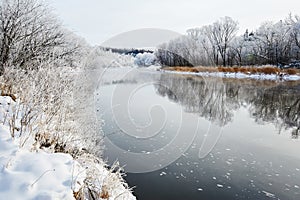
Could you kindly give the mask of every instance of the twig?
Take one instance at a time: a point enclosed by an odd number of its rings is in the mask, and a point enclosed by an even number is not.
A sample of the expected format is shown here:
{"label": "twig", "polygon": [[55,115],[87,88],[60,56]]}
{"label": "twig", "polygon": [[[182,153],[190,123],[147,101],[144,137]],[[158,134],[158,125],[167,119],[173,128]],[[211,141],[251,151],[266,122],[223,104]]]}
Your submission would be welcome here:
{"label": "twig", "polygon": [[54,171],[53,172],[56,170],[54,169],[50,170],[47,170],[34,181],[30,186],[30,187],[34,187],[32,186],[37,183],[46,173]]}

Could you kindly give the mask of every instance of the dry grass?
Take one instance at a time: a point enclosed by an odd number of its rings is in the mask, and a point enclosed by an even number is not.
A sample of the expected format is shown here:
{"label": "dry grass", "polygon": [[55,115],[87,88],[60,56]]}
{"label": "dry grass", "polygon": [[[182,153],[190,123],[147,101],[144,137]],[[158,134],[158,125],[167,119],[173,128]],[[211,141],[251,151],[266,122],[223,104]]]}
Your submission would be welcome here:
{"label": "dry grass", "polygon": [[110,196],[108,190],[108,188],[105,184],[103,187],[102,185],[102,190],[100,194],[100,198],[103,199],[109,199]]}
{"label": "dry grass", "polygon": [[166,67],[162,69],[172,71],[187,72],[192,72],[196,73],[200,71],[196,70],[198,69],[194,67],[180,67],[174,66],[176,67]]}
{"label": "dry grass", "polygon": [[241,67],[243,68],[238,68],[237,73],[242,73],[247,74],[251,73],[251,72],[250,68]]}
{"label": "dry grass", "polygon": [[205,67],[201,66],[197,67],[185,67],[177,66],[175,67],[164,67],[163,70],[175,71],[182,72],[191,72],[195,73],[204,72],[212,73],[214,72],[233,73],[254,74],[263,74],[272,75],[270,74],[281,75],[287,74],[292,75],[300,75],[300,69],[284,69],[282,70],[276,67],[271,66],[257,67],[251,67],[247,66],[239,67],[221,67],[223,66],[215,67]]}
{"label": "dry grass", "polygon": [[236,73],[239,72],[239,68],[237,67],[233,67],[233,71]]}
{"label": "dry grass", "polygon": [[196,69],[200,72],[210,72],[208,73],[218,72],[218,69],[215,67],[196,67]]}
{"label": "dry grass", "polygon": [[292,75],[300,74],[300,70],[298,69],[299,70],[295,69],[287,69],[285,70],[284,70],[287,74]]}
{"label": "dry grass", "polygon": [[85,198],[84,193],[82,188],[77,192],[73,192],[73,195],[76,200],[84,200]]}
{"label": "dry grass", "polygon": [[11,97],[13,101],[16,101],[17,97],[16,98],[15,94],[13,94],[12,86],[10,85],[8,85],[1,83],[0,86],[1,93],[0,94],[2,96],[7,96]]}
{"label": "dry grass", "polygon": [[257,68],[257,71],[262,74],[278,74],[280,73],[280,69],[279,69],[275,67],[267,67],[269,66],[265,67]]}

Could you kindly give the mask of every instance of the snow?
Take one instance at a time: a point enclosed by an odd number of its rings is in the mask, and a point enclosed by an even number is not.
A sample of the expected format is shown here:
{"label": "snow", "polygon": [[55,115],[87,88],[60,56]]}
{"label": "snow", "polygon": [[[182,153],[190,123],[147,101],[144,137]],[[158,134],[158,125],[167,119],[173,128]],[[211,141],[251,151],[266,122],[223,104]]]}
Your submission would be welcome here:
{"label": "snow", "polygon": [[271,74],[250,74],[238,73],[234,73],[214,72],[196,72],[198,73],[192,72],[173,71],[167,70],[160,70],[167,73],[181,74],[190,75],[195,75],[199,76],[208,77],[213,76],[211,77],[230,78],[234,78],[243,79],[247,78],[259,80],[279,80],[292,81],[296,81],[300,80],[300,76],[298,75],[285,75],[281,77],[277,76],[279,75]]}
{"label": "snow", "polygon": [[1,109],[2,113],[0,113],[1,117],[0,132],[0,196],[4,199],[74,199],[73,194],[73,190],[78,190],[82,184],[85,177],[84,173],[76,176],[82,169],[78,162],[74,161],[71,155],[59,153],[54,154],[43,152],[31,152],[27,149],[19,148],[17,141],[13,140],[10,134],[9,128],[7,125],[3,125],[3,108],[9,106],[12,102],[9,97],[0,97]]}
{"label": "snow", "polygon": [[147,53],[148,52],[144,53],[140,53],[135,56],[135,58],[134,63],[139,66],[150,66],[155,64],[156,60],[156,56],[152,53]]}
{"label": "snow", "polygon": [[151,66],[147,67],[147,69],[157,71],[162,67],[158,65],[149,65]]}
{"label": "snow", "polygon": [[[79,189],[81,184],[83,183],[84,173],[79,176],[75,176],[80,172],[80,166],[77,162],[73,160],[71,156],[66,154],[50,154],[43,152],[37,153],[27,152],[22,150],[17,152],[12,159],[5,163],[0,162],[3,167],[1,171],[0,184],[0,196],[5,199],[74,199],[72,189]],[[1,151],[1,154],[6,153]]]}
{"label": "snow", "polygon": [[[11,110],[11,106],[16,103],[9,97],[0,96],[0,195],[1,199],[7,199],[38,200],[65,199],[63,200],[75,199],[72,192],[77,192],[82,187],[87,176],[87,171],[88,167],[94,167],[99,174],[93,174],[96,178],[97,182],[96,185],[100,187],[106,184],[105,181],[114,175],[105,168],[101,163],[87,166],[83,166],[79,161],[73,159],[71,155],[62,153],[48,153],[42,150],[34,151],[26,146],[25,148],[20,146],[17,136],[12,140],[8,123]],[[110,199],[114,199],[118,197],[121,199],[136,199],[129,190],[125,188],[121,181],[118,178],[115,182],[110,184],[114,186],[113,191],[110,191]]]}

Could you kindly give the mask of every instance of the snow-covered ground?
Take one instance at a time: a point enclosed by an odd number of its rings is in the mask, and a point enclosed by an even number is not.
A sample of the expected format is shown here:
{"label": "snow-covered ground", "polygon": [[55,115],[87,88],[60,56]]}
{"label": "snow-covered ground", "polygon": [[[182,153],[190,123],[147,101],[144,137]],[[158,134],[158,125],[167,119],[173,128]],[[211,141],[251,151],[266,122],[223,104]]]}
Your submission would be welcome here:
{"label": "snow-covered ground", "polygon": [[235,73],[216,72],[196,72],[198,73],[192,72],[173,71],[169,70],[161,70],[162,72],[178,74],[194,75],[207,77],[211,76],[215,77],[230,78],[236,78],[240,79],[247,78],[261,80],[278,80],[295,81],[300,80],[300,76],[298,75],[287,75],[287,74],[280,77],[280,76],[273,74],[253,74]]}
{"label": "snow-covered ground", "polygon": [[[20,147],[20,139],[17,135],[12,139],[9,125],[10,113],[15,103],[10,97],[0,96],[0,199],[46,200],[57,199],[74,199],[74,193],[80,190],[84,184],[84,180],[88,177],[88,168],[92,168],[96,172],[93,174],[95,181],[95,186],[101,190],[107,189],[107,193],[103,193],[102,199],[127,199],[132,200],[136,199],[131,193],[117,177],[105,167],[103,163],[94,163],[92,167],[89,162],[85,162],[85,158],[80,158],[76,161],[69,154],[59,153],[48,153],[42,150],[34,150],[28,146],[24,147]],[[83,166],[83,163],[89,163],[89,165]],[[101,196],[96,199],[101,199]]]}

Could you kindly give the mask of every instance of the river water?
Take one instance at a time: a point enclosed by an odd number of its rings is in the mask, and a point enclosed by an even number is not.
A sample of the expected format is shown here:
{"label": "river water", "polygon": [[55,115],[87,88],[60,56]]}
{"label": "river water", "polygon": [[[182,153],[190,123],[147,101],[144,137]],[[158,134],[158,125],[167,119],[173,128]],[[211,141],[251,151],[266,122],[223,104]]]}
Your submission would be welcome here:
{"label": "river water", "polygon": [[300,142],[298,138],[300,123],[300,82],[274,81],[242,79],[235,79],[173,74],[144,69],[122,68],[114,68],[106,71],[101,78],[98,93],[97,107],[101,112],[100,118],[104,120],[103,128],[105,147],[104,158],[110,163],[118,161],[127,174],[125,178],[139,200],[158,200],[231,199],[300,199]]}

